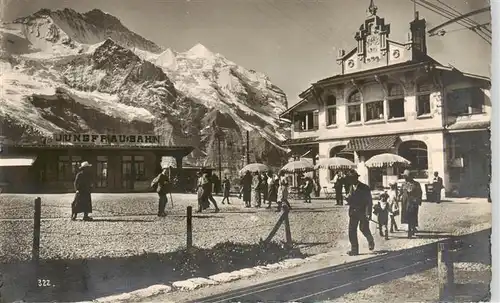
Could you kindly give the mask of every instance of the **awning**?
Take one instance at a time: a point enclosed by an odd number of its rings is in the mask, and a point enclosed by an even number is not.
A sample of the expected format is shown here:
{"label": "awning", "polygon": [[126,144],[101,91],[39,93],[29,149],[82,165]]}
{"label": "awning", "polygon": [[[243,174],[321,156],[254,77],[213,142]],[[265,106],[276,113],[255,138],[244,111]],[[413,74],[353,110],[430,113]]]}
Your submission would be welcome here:
{"label": "awning", "polygon": [[396,135],[392,135],[388,136],[366,137],[351,139],[344,150],[341,151],[364,151],[385,150],[390,149],[395,147],[399,137]]}
{"label": "awning", "polygon": [[292,139],[288,139],[284,141],[283,142],[282,144],[286,146],[289,145],[296,145],[312,143],[316,143],[316,142],[319,137],[317,136],[313,137],[300,138]]}
{"label": "awning", "polygon": [[464,132],[475,131],[480,131],[489,130],[491,125],[490,121],[460,121],[446,127],[446,129],[451,133]]}
{"label": "awning", "polygon": [[16,157],[0,157],[0,167],[23,167],[32,166],[37,157],[35,156],[18,156]]}

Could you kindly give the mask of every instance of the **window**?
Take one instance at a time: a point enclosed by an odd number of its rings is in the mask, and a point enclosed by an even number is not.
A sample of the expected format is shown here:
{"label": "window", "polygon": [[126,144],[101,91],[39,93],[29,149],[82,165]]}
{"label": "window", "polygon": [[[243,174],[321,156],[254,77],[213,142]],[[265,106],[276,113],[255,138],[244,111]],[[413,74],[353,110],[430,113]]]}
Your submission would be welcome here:
{"label": "window", "polygon": [[400,118],[405,118],[405,110],[404,105],[405,101],[404,96],[404,92],[402,86],[398,84],[389,84],[388,91],[389,119]]}
{"label": "window", "polygon": [[327,121],[327,126],[337,125],[335,124],[337,124],[336,113],[337,113],[336,108],[337,103],[336,100],[335,96],[331,95],[327,97],[327,107],[326,105],[327,113],[326,117]]}
{"label": "window", "polygon": [[427,83],[421,83],[417,84],[417,91],[416,95],[417,99],[417,116],[427,115],[431,113],[430,102],[430,96],[432,89],[432,85],[431,85]]}
{"label": "window", "polygon": [[485,97],[484,93],[481,89],[476,87],[470,88],[458,89],[451,92],[447,94],[448,101],[448,105],[451,115],[463,115],[478,114],[483,113],[483,109],[485,101]]}
{"label": "window", "polygon": [[373,101],[375,102],[370,102],[365,104],[366,113],[366,121],[379,120],[384,119],[384,108],[383,101]]}
{"label": "window", "polygon": [[407,141],[400,144],[399,150],[399,155],[403,157],[411,162],[411,168],[415,178],[421,178],[423,179],[428,178],[428,154],[427,147],[425,143],[421,141]]}
{"label": "window", "polygon": [[349,96],[348,101],[348,123],[359,122],[361,121],[361,95],[359,91],[355,91]]}
{"label": "window", "polygon": [[74,181],[75,176],[78,172],[79,166],[82,161],[81,157],[79,156],[59,156],[58,161],[58,180],[61,181]]}
{"label": "window", "polygon": [[143,156],[134,156],[133,159],[134,164],[135,180],[140,181],[142,181],[146,180],[145,167],[145,157]]}
{"label": "window", "polygon": [[305,112],[297,113],[294,117],[294,130],[297,131],[307,131],[316,130],[319,128],[318,117],[318,111],[312,111],[310,112]]}
{"label": "window", "polygon": [[96,187],[99,188],[106,188],[108,185],[108,176],[107,171],[108,161],[108,157],[106,156],[98,156],[97,159],[97,163],[96,167],[97,173],[97,178]]}

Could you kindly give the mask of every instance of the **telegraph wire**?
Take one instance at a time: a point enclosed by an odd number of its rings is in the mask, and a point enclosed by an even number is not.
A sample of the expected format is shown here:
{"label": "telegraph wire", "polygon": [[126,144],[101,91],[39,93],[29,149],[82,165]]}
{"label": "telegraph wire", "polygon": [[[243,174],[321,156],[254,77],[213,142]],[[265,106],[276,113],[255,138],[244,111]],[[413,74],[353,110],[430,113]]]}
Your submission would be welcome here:
{"label": "telegraph wire", "polygon": [[[447,4],[441,0],[437,0],[438,2],[447,7],[451,10],[461,15],[462,13],[459,11],[455,9],[451,6]],[[477,26],[481,25],[480,24],[469,17],[468,18],[464,19],[469,21],[473,24]],[[489,28],[485,27],[482,28],[485,30],[486,30],[491,33],[491,30]],[[486,24],[489,25],[491,25],[491,23]]]}

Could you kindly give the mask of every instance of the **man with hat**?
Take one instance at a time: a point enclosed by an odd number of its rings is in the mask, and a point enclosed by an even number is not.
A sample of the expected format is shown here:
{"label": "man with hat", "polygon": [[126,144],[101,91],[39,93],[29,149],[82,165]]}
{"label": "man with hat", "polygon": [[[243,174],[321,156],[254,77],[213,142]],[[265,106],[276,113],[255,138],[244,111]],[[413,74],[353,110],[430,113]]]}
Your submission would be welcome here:
{"label": "man with hat", "polygon": [[349,256],[359,255],[359,247],[357,233],[358,225],[360,230],[368,241],[369,249],[371,252],[375,247],[374,239],[369,228],[369,222],[371,219],[373,202],[372,201],[371,191],[369,186],[359,181],[359,174],[354,170],[349,177],[351,180],[351,186],[349,192],[349,194],[346,199],[349,206],[349,240],[351,244],[351,249],[348,253]]}
{"label": "man with hat", "polygon": [[91,190],[92,184],[91,175],[89,170],[92,166],[88,161],[83,161],[80,166],[74,182],[75,196],[74,200],[72,204],[72,214],[71,219],[76,221],[77,214],[83,212],[84,214],[83,221],[90,221],[93,219],[89,215],[92,211]]}
{"label": "man with hat", "polygon": [[408,238],[410,238],[416,233],[416,229],[418,225],[418,210],[421,205],[422,201],[422,191],[420,183],[419,183],[413,179],[409,170],[405,170],[403,174],[405,181],[401,188],[401,224],[408,224]]}
{"label": "man with hat", "polygon": [[159,199],[158,216],[161,217],[166,217],[165,208],[168,201],[167,194],[169,193],[170,189],[170,181],[168,175],[168,168],[164,167],[163,167],[161,172],[152,182],[152,187],[156,187],[156,192],[158,193]]}

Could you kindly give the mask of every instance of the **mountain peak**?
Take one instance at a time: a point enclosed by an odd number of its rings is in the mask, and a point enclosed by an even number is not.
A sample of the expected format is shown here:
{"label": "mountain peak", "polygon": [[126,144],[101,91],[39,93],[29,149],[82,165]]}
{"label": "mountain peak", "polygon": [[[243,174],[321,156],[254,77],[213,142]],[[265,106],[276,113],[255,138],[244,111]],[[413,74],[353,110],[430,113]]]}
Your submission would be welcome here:
{"label": "mountain peak", "polygon": [[187,53],[190,55],[197,57],[207,57],[209,58],[214,56],[214,53],[213,53],[207,48],[203,45],[199,43],[198,43],[190,49]]}

